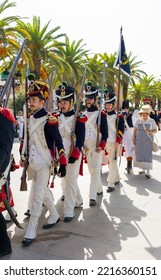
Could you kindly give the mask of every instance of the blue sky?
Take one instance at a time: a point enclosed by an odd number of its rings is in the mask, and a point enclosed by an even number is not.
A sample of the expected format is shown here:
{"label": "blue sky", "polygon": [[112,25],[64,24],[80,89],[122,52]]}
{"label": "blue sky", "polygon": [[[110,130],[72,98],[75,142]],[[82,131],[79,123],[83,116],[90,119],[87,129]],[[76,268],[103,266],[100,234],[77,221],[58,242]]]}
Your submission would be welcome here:
{"label": "blue sky", "polygon": [[120,27],[123,26],[123,34],[127,53],[132,51],[133,55],[138,57],[136,59],[144,62],[141,68],[146,71],[148,75],[153,75],[160,79],[161,75],[161,68],[160,64],[161,58],[161,41],[160,37],[161,31],[161,0],[103,0],[97,1],[93,0],[47,0],[43,1],[37,0],[15,0],[17,7],[10,9],[10,15],[19,15],[28,17],[30,21],[34,15],[41,17],[42,24],[44,24],[51,20],[49,27],[52,28],[59,25],[62,28],[58,31],[61,33],[66,33],[71,41],[82,39],[86,45],[85,49],[90,49],[92,53],[102,53],[106,52],[110,54],[118,51],[120,35]]}

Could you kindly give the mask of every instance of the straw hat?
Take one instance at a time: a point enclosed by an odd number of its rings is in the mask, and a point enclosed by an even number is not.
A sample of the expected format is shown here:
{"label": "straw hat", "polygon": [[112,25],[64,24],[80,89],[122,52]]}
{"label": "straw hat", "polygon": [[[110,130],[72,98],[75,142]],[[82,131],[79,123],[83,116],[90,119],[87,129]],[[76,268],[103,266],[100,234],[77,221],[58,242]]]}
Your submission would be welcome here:
{"label": "straw hat", "polygon": [[138,113],[140,114],[145,113],[150,114],[150,113],[152,110],[151,106],[147,104],[148,105],[143,105],[139,111]]}

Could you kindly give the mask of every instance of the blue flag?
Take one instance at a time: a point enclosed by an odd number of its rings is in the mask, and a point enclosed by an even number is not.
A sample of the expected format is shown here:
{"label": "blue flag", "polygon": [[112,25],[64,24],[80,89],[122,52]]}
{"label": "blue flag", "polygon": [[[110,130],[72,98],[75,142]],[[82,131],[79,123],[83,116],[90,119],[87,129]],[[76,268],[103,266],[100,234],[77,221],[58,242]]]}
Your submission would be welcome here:
{"label": "blue flag", "polygon": [[120,66],[121,71],[126,75],[130,77],[130,67],[128,58],[126,52],[124,41],[123,35],[121,33],[121,40],[119,49],[117,58],[114,64],[115,69],[116,68],[119,68],[119,64]]}

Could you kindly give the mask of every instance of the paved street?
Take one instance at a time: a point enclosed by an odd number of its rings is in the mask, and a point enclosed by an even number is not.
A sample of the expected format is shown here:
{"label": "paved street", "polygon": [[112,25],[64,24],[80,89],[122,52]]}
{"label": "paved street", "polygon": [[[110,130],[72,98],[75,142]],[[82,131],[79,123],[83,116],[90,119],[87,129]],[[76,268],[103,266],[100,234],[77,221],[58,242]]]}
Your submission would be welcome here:
{"label": "paved street", "polygon": [[[153,155],[154,160],[153,162],[152,179],[146,179],[144,175],[138,175],[139,169],[135,168],[133,174],[127,174],[125,170],[126,162],[125,158],[121,158],[120,172],[121,178],[120,183],[113,193],[106,193],[107,166],[103,166],[102,171],[102,180],[104,191],[103,196],[98,196],[97,205],[90,208],[88,195],[89,187],[89,175],[86,165],[84,165],[84,176],[79,176],[79,183],[81,192],[84,199],[83,208],[79,208],[75,210],[75,217],[72,222],[67,224],[63,222],[63,203],[60,199],[61,195],[60,181],[59,177],[55,179],[55,187],[53,191],[58,211],[60,213],[61,221],[55,227],[48,230],[42,229],[42,225],[46,223],[48,214],[45,207],[43,207],[43,212],[39,222],[37,238],[31,246],[24,248],[21,245],[21,240],[24,235],[28,220],[23,214],[27,209],[27,204],[29,191],[25,192],[20,192],[20,180],[22,169],[17,170],[11,174],[11,184],[14,196],[15,203],[18,214],[18,219],[24,229],[19,229],[12,223],[8,224],[8,232],[11,238],[13,250],[12,254],[3,258],[6,260],[35,260],[39,259],[50,260],[127,260],[154,260],[161,259],[161,152],[159,151]],[[19,161],[19,155],[18,150],[19,146],[17,138],[15,140],[13,151],[17,162]],[[161,131],[159,131],[156,136],[161,144]],[[28,184],[28,191],[30,188],[30,184]]]}

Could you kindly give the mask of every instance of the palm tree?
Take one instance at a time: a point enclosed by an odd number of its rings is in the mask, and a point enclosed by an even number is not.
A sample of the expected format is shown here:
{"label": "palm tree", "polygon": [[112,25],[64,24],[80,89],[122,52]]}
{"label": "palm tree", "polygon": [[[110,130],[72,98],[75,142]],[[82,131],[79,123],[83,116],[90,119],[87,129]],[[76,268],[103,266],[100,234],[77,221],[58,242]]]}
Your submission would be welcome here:
{"label": "palm tree", "polygon": [[144,93],[144,91],[141,83],[136,83],[130,87],[128,92],[128,96],[130,100],[130,101],[135,108],[139,108],[140,102]]}
{"label": "palm tree", "polygon": [[14,16],[6,17],[2,18],[4,12],[8,9],[16,6],[15,2],[13,2],[9,3],[9,0],[4,0],[0,5],[0,13],[1,17],[0,24],[0,59],[2,62],[2,70],[1,68],[2,72],[4,68],[10,68],[10,65],[9,61],[11,62],[13,59],[15,53],[15,49],[16,51],[20,48],[19,44],[16,39],[17,37],[16,32],[16,28],[10,24],[15,23],[20,20],[20,17],[18,16]]}
{"label": "palm tree", "polygon": [[139,80],[142,75],[147,75],[146,72],[138,68],[142,65],[143,65],[143,62],[141,61],[136,61],[137,57],[138,56],[133,56],[132,52],[130,52],[128,57],[129,59],[130,66],[131,76],[132,83],[136,82],[135,81],[135,80]]}
{"label": "palm tree", "polygon": [[105,80],[105,86],[111,87],[114,88],[115,84],[115,76],[117,71],[113,66],[115,62],[116,58],[116,53],[108,55],[109,54],[105,53],[103,54],[99,54],[100,58],[100,61],[104,61],[106,63]]}
{"label": "palm tree", "polygon": [[130,80],[129,77],[123,74],[122,84],[123,86],[123,99],[126,100],[127,96],[129,83],[135,84],[135,80],[139,80],[141,76],[142,75],[146,75],[146,74],[143,70],[139,69],[140,65],[144,64],[143,63],[142,61],[135,61],[137,58],[137,56],[132,56],[132,52],[130,52],[128,57],[130,66],[131,78]]}
{"label": "palm tree", "polygon": [[92,82],[93,84],[98,86],[100,84],[100,80],[101,74],[103,70],[103,61],[100,60],[100,58],[99,54],[94,54],[93,56],[89,56],[89,55],[86,56],[87,60],[87,80]]}
{"label": "palm tree", "polygon": [[154,88],[155,88],[154,92],[156,96],[157,101],[158,100],[157,104],[158,102],[158,110],[160,110],[161,102],[161,80],[156,80],[158,81],[154,81]]}
{"label": "palm tree", "polygon": [[88,53],[88,50],[85,50],[84,47],[87,44],[82,44],[83,40],[81,39],[78,41],[72,41],[71,43],[67,35],[65,41],[65,45],[59,48],[58,52],[57,52],[60,57],[62,60],[62,64],[63,68],[61,72],[61,73],[58,74],[60,79],[66,81],[70,84],[75,87],[78,84],[80,84],[80,78],[82,75],[84,66],[87,61],[86,57]]}
{"label": "palm tree", "polygon": [[138,83],[135,83],[132,85],[131,86],[128,93],[129,93],[130,100],[135,102],[135,108],[136,106],[138,107],[140,103],[140,102],[144,102],[144,99],[149,98],[155,103],[154,100],[158,95],[160,91],[160,89],[159,84],[156,84],[154,76],[143,75],[140,79]]}
{"label": "palm tree", "polygon": [[52,64],[55,65],[58,63],[59,58],[57,54],[58,50],[59,47],[63,45],[63,43],[57,41],[57,39],[62,37],[66,35],[65,34],[61,34],[55,35],[55,34],[60,28],[61,27],[57,26],[49,31],[48,30],[50,22],[46,23],[41,29],[41,26],[40,17],[34,16],[33,17],[32,23],[28,22],[29,23],[25,23],[21,21],[18,22],[17,27],[18,32],[22,37],[26,37],[27,38],[26,49],[26,54],[28,57],[28,61],[30,69],[35,75],[38,80],[40,77],[40,72],[41,66],[49,61],[49,60],[52,61]]}

